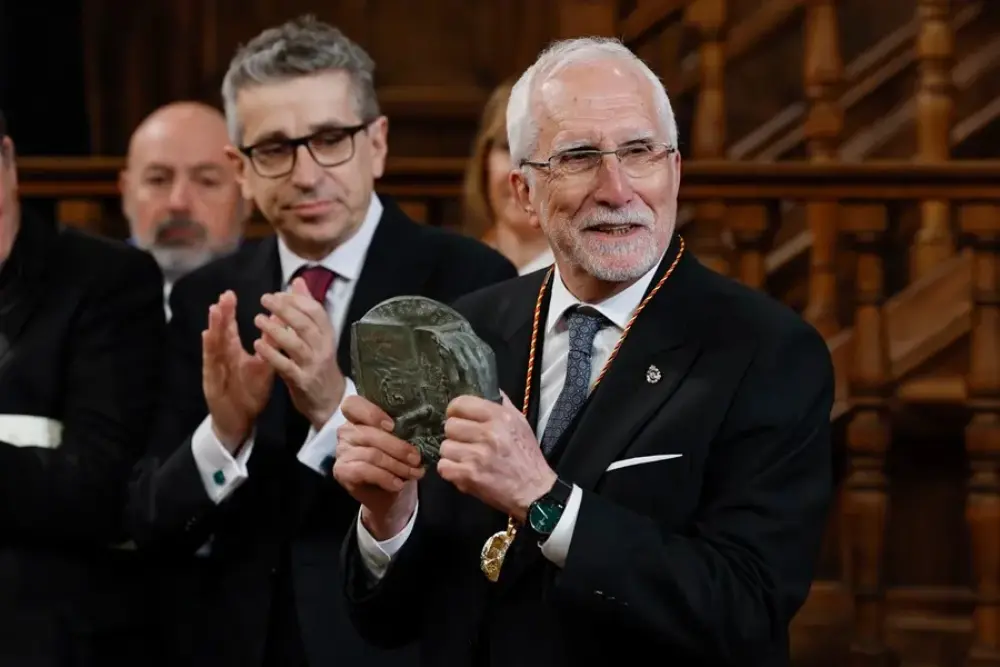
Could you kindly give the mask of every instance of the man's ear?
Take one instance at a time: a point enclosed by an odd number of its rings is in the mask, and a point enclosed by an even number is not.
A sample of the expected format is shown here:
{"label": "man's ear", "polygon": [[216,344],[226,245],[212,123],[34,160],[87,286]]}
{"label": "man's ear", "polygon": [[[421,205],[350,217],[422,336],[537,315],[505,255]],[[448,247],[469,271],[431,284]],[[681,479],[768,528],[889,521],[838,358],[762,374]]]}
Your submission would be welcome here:
{"label": "man's ear", "polygon": [[509,176],[509,182],[517,205],[527,213],[529,218],[529,224],[536,229],[540,228],[540,221],[536,210],[531,200],[532,190],[532,177],[520,169],[513,169]]}
{"label": "man's ear", "polygon": [[[371,166],[373,179],[378,179],[382,177],[385,170],[388,148],[388,139],[389,121],[386,116],[380,116],[368,126],[367,132],[371,146],[372,154],[372,162]],[[355,141],[358,141],[358,135],[355,135]]]}
{"label": "man's ear", "polygon": [[10,174],[11,184],[12,189],[17,190],[16,148],[14,142],[9,136],[3,136],[0,140],[0,168],[7,170]]}
{"label": "man's ear", "polygon": [[226,145],[224,151],[234,168],[234,176],[236,181],[240,188],[241,194],[244,200],[252,201],[253,197],[247,178],[248,160],[238,149],[231,145]]}

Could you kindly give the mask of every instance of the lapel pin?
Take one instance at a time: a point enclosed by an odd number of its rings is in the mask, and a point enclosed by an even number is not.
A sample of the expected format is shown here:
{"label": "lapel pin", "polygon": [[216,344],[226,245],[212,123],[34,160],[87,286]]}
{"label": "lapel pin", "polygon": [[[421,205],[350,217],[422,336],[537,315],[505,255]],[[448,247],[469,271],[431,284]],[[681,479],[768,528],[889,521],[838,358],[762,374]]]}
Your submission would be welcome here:
{"label": "lapel pin", "polygon": [[646,372],[646,379],[649,384],[654,384],[660,381],[662,376],[660,370],[654,365],[650,365]]}

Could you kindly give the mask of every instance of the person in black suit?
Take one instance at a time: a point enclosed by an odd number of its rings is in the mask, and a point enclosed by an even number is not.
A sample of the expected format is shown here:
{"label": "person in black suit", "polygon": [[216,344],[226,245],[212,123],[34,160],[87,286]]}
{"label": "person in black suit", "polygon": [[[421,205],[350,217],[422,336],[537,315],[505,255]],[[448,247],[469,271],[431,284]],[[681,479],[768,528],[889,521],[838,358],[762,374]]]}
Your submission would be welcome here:
{"label": "person in black suit", "polygon": [[130,468],[142,453],[158,393],[165,325],[162,307],[162,275],[149,255],[118,242],[61,227],[19,205],[14,147],[0,113],[0,528],[0,664],[24,667],[72,667],[135,665],[148,659],[142,600],[143,571],[136,553],[127,546],[121,517]]}
{"label": "person in black suit", "polygon": [[648,68],[616,40],[582,39],[554,44],[514,87],[507,115],[517,197],[553,245],[557,266],[470,294],[455,305],[496,353],[503,403],[463,395],[449,404],[439,464],[425,470],[414,465],[415,448],[391,435],[385,412],[357,395],[344,398],[334,477],[362,504],[355,530],[343,547],[343,585],[353,622],[367,640],[385,647],[419,643],[423,665],[433,667],[646,664],[776,666],[789,664],[788,626],[809,589],[832,492],[829,420],[833,394],[832,361],[822,337],[795,314],[766,296],[710,271],[693,258],[674,229],[680,173],[676,126],[664,88]]}
{"label": "person in black suit", "polygon": [[244,194],[252,197],[277,234],[189,274],[175,285],[171,295],[170,360],[164,412],[147,456],[137,468],[130,494],[130,527],[140,546],[156,553],[195,556],[190,567],[199,572],[172,588],[195,600],[172,648],[187,646],[177,665],[253,666],[412,665],[413,651],[385,652],[366,645],[351,627],[339,589],[338,552],[344,536],[352,530],[359,505],[330,477],[340,417],[334,417],[343,392],[354,389],[350,377],[350,324],[386,298],[414,293],[446,301],[517,274],[510,262],[477,241],[411,221],[391,198],[373,194],[374,183],[383,173],[387,149],[387,119],[380,114],[372,82],[373,63],[363,50],[333,28],[306,17],[263,32],[236,54],[222,87]]}

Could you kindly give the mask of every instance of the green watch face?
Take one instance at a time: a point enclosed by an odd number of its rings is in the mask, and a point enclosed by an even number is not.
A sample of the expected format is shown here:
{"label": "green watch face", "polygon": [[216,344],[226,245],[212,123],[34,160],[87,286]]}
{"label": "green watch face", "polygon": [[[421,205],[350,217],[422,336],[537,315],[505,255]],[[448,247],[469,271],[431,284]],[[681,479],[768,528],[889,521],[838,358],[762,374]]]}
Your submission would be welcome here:
{"label": "green watch face", "polygon": [[542,498],[531,505],[529,509],[528,520],[532,530],[543,535],[547,535],[551,534],[562,515],[564,508],[561,504],[554,500],[547,498]]}

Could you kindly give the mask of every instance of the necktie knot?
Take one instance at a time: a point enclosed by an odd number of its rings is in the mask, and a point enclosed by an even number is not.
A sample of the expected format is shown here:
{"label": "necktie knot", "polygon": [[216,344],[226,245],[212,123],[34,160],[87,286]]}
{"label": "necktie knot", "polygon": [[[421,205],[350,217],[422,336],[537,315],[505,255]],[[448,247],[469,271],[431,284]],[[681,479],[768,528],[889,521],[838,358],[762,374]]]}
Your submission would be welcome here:
{"label": "necktie knot", "polygon": [[296,272],[295,277],[302,277],[314,299],[322,304],[325,302],[326,295],[336,276],[334,272],[322,266],[310,266],[301,268]]}

